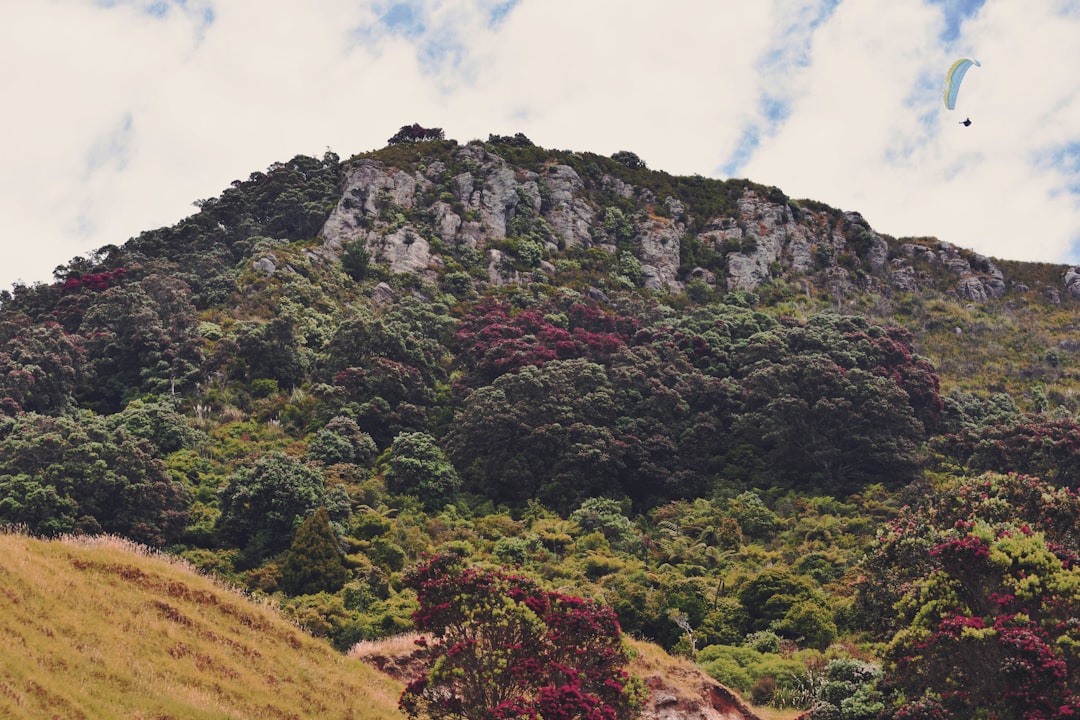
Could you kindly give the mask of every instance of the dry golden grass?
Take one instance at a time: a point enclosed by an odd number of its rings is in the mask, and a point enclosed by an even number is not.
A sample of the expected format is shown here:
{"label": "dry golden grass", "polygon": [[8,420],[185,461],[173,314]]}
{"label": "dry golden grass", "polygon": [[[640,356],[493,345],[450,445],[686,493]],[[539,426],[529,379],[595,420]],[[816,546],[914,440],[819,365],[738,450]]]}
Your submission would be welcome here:
{"label": "dry golden grass", "polygon": [[377,640],[363,641],[357,643],[348,651],[348,656],[359,659],[375,655],[391,657],[407,656],[417,650],[416,640],[421,636],[417,633],[407,633]]}
{"label": "dry golden grass", "polygon": [[12,534],[0,534],[0,717],[11,720],[53,718],[97,720],[276,719],[335,718],[365,720],[402,717],[395,707],[402,686],[359,661],[341,656],[327,645],[306,635],[270,607],[258,604],[181,565],[117,540],[43,541]]}

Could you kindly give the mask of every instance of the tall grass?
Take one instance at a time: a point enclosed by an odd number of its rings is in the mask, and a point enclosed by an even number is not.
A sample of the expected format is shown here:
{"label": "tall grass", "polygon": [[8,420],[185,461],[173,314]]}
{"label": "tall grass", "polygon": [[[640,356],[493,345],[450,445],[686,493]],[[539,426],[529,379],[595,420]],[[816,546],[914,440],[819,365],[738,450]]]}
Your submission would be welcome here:
{"label": "tall grass", "polygon": [[274,610],[194,572],[189,566],[118,538],[72,538],[44,541],[9,533],[0,535],[0,716],[6,719],[67,718],[105,719],[334,718],[361,720],[401,717],[395,708],[401,685],[303,633]]}

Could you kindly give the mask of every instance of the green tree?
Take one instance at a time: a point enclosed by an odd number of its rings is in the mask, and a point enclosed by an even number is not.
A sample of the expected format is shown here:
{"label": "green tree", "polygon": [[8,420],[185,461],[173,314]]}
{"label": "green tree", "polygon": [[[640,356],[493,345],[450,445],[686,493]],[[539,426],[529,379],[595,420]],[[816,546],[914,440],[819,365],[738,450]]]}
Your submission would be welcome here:
{"label": "green tree", "polygon": [[366,307],[356,310],[338,325],[319,360],[320,374],[326,382],[333,385],[346,411],[380,448],[386,448],[397,434],[406,430],[418,430],[426,426],[426,408],[433,404],[435,383],[445,378],[444,357],[447,351],[442,343],[451,322],[446,307],[436,303],[421,304],[411,299],[404,299],[392,307],[376,313]]}
{"label": "green tree", "polygon": [[839,494],[852,493],[864,485],[882,481],[896,487],[912,479],[918,467],[916,450],[925,433],[921,423],[917,420],[906,392],[889,378],[858,368],[845,369],[823,354],[781,356],[759,364],[743,379],[744,408],[736,422],[737,433],[762,451],[774,475],[796,485]]}
{"label": "green tree", "polygon": [[183,485],[171,480],[162,461],[154,456],[154,449],[144,440],[135,437],[123,427],[110,427],[106,420],[86,410],[70,415],[52,418],[27,412],[15,418],[0,418],[0,522],[25,524],[32,532],[51,535],[68,532],[115,533],[153,546],[179,540],[186,524],[190,494]]}
{"label": "green tree", "polygon": [[500,376],[491,385],[474,390],[454,422],[446,439],[449,454],[458,467],[468,468],[473,489],[498,501],[521,503],[534,498],[554,508],[570,508],[590,496],[600,496],[615,489],[624,460],[620,452],[624,445],[614,440],[612,430],[617,400],[603,367],[583,360],[553,361],[540,367],[528,366],[516,373]]}
{"label": "green tree", "polygon": [[15,414],[20,411],[54,413],[70,407],[72,395],[83,375],[85,366],[85,353],[78,343],[78,339],[66,333],[61,325],[55,322],[32,324],[27,317],[17,317],[0,324],[0,413]]}
{"label": "green tree", "polygon": [[221,514],[218,520],[218,529],[223,539],[245,550],[247,562],[253,563],[286,549],[291,542],[297,527],[308,514],[326,504],[326,491],[323,476],[319,470],[281,453],[273,453],[260,459],[252,466],[242,468],[232,475],[227,486],[220,493]]}
{"label": "green tree", "polygon": [[330,465],[342,463],[366,465],[374,458],[376,451],[375,443],[369,435],[361,430],[354,419],[343,416],[336,416],[317,432],[309,447],[307,456],[311,459]]}
{"label": "green tree", "polygon": [[752,630],[777,630],[788,614],[797,604],[812,599],[814,595],[813,585],[807,579],[795,575],[785,568],[769,568],[764,570],[742,586],[738,593],[739,600],[751,619]]}
{"label": "green tree", "polygon": [[271,379],[286,387],[300,384],[307,368],[302,346],[303,341],[299,329],[300,321],[298,308],[290,303],[284,303],[271,320],[263,322],[239,322],[236,337],[237,355],[246,363],[248,378],[253,379]]}
{"label": "green tree", "polygon": [[344,245],[341,259],[344,271],[354,280],[358,282],[366,277],[369,271],[371,258],[362,239]]}
{"label": "green tree", "polygon": [[457,472],[447,459],[433,437],[423,432],[411,432],[398,435],[393,442],[390,455],[384,475],[387,489],[390,493],[416,495],[428,509],[438,509],[451,500],[460,487],[461,482]]}
{"label": "green tree", "polygon": [[934,439],[932,445],[948,457],[972,472],[1018,473],[1038,476],[1060,486],[1075,488],[1080,487],[1080,423],[1070,417],[1052,418],[1042,414],[1017,414],[1006,421],[992,422],[979,426],[962,428],[959,432]]}
{"label": "green tree", "polygon": [[166,455],[180,449],[191,447],[204,436],[190,425],[186,417],[177,411],[177,404],[170,397],[148,396],[144,398],[133,400],[119,413],[109,416],[108,423],[114,427],[122,426],[134,436],[149,441],[161,455]]}
{"label": "green tree", "polygon": [[325,507],[321,507],[306,518],[297,530],[292,543],[285,555],[281,570],[281,587],[292,595],[338,592],[349,578],[338,542],[330,523],[330,517]]}
{"label": "green tree", "polygon": [[82,402],[102,411],[117,411],[127,400],[144,393],[170,394],[190,387],[198,377],[203,359],[203,340],[198,331],[198,320],[190,288],[182,280],[160,275],[151,275],[138,282],[114,286],[96,295],[79,325],[79,334],[84,338],[90,369],[78,394]]}
{"label": "green tree", "polygon": [[577,524],[586,532],[601,532],[614,547],[626,550],[634,550],[639,540],[639,534],[630,519],[625,516],[619,502],[609,498],[592,498],[585,500],[568,518]]}

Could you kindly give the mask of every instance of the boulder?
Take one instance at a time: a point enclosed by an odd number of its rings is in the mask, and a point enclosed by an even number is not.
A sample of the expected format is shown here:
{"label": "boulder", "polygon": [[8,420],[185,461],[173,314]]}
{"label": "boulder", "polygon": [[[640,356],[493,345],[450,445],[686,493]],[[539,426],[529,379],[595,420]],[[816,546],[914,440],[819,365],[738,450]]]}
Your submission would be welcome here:
{"label": "boulder", "polygon": [[1073,299],[1080,299],[1080,266],[1072,266],[1063,273],[1063,283],[1066,291]]}
{"label": "boulder", "polygon": [[272,255],[268,255],[252,261],[252,265],[253,269],[262,273],[268,276],[272,275],[276,272],[277,266],[277,259]]}

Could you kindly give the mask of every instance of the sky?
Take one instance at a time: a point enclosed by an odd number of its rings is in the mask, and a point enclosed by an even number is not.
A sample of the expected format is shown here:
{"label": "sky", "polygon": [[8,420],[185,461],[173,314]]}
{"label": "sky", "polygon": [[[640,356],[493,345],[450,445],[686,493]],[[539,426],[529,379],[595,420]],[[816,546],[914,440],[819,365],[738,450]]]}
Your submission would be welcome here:
{"label": "sky", "polygon": [[[716,178],[745,178],[842,209],[859,211],[877,231],[897,237],[930,236],[1000,259],[1080,263],[1080,0],[391,0],[0,0],[0,291],[16,283],[49,282],[57,265],[191,215],[194,201],[219,195],[230,183],[299,154],[320,157],[329,149],[343,157],[380,148],[404,124],[438,127],[460,142],[522,132],[541,147],[597,153],[634,152],[654,170]],[[981,61],[964,79],[955,111],[943,106],[944,72],[960,56]]]}

